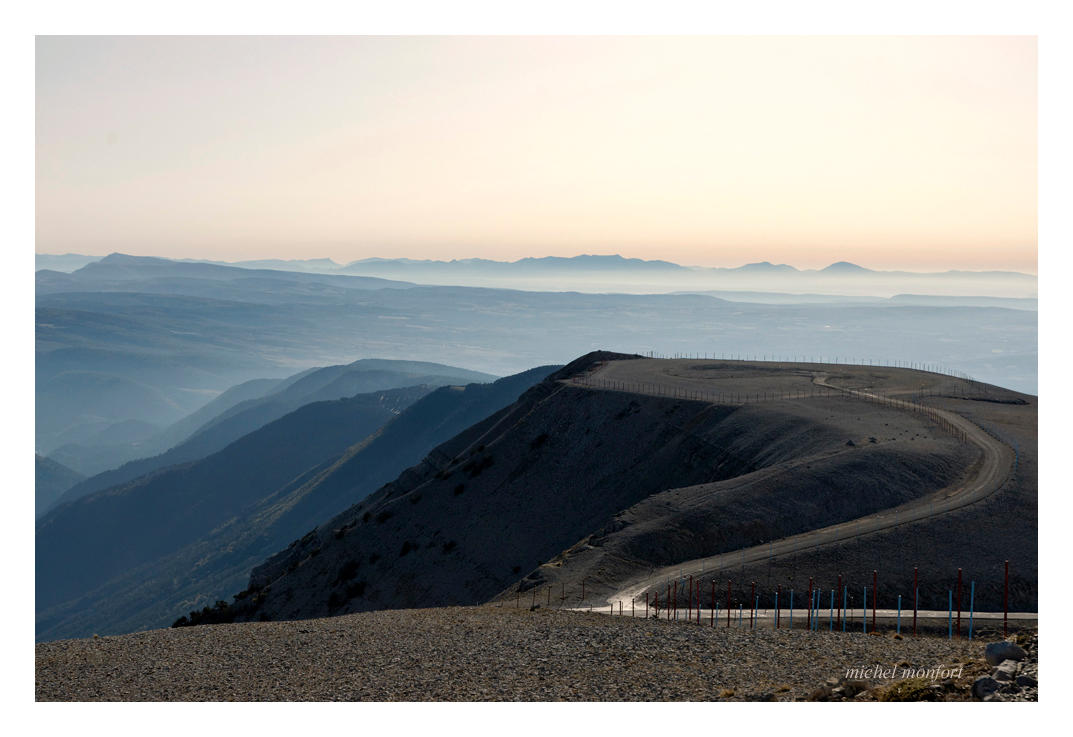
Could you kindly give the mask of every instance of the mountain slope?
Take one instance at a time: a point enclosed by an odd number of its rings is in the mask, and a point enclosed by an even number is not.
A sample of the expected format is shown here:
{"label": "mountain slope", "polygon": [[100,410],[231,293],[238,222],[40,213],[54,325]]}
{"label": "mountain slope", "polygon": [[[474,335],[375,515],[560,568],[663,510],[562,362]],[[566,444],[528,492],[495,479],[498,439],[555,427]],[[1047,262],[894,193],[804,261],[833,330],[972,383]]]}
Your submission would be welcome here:
{"label": "mountain slope", "polygon": [[62,504],[37,523],[37,604],[41,610],[91,589],[124,570],[172,552],[222,524],[307,469],[341,453],[348,446],[371,433],[430,390],[426,386],[356,396],[350,399],[310,404],[234,442],[222,450],[199,461],[163,469],[125,484]]}
{"label": "mountain slope", "polygon": [[[91,493],[123,483],[165,467],[206,457],[236,440],[304,405],[314,402],[344,398],[358,394],[412,386],[426,385],[431,387],[475,381],[488,381],[496,378],[490,375],[440,364],[374,359],[363,359],[350,364],[306,370],[272,384],[247,382],[230,390],[179,424],[189,427],[192,417],[203,422],[178,444],[157,455],[128,462],[118,468],[102,472],[78,484],[61,497],[58,503],[66,503]],[[209,408],[221,410],[216,415],[207,418]],[[260,392],[268,385],[273,391]],[[255,396],[243,399],[248,393]]]}
{"label": "mountain slope", "polygon": [[[524,577],[523,589],[549,585],[545,572],[570,565],[569,549],[599,547],[608,535],[645,521],[643,501],[653,521],[677,508],[669,537],[649,537],[625,565],[636,569],[703,550],[734,549],[741,541],[788,533],[797,527],[846,520],[872,509],[883,509],[939,489],[961,477],[973,459],[972,452],[919,416],[869,404],[867,414],[858,400],[821,398],[727,406],[611,391],[594,391],[556,381],[586,370],[595,361],[624,356],[588,355],[527,392],[516,403],[437,447],[418,466],[253,570],[248,588],[222,615],[236,620],[304,618],[375,609],[474,603],[487,600]],[[590,581],[608,575],[595,568]]]}
{"label": "mountain slope", "polygon": [[45,513],[65,491],[84,478],[81,474],[49,458],[35,454],[35,516],[39,517]]}
{"label": "mountain slope", "polygon": [[265,488],[261,496],[212,530],[167,555],[131,565],[87,592],[38,612],[38,637],[47,639],[98,633],[116,633],[166,625],[183,613],[226,596],[244,584],[254,566],[318,524],[339,513],[424,457],[435,445],[514,401],[517,396],[555,369],[547,366],[486,384],[439,388],[413,403],[380,430],[340,455],[310,468],[275,488]]}

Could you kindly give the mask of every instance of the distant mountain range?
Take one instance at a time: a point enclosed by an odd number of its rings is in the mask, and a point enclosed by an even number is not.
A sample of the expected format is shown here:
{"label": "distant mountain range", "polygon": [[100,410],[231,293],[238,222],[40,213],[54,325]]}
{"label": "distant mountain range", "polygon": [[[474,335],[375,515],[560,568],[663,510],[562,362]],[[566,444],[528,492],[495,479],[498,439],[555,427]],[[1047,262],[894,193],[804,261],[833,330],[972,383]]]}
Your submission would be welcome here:
{"label": "distant mountain range", "polygon": [[[486,270],[490,273],[525,273],[555,271],[622,271],[626,272],[731,273],[856,275],[870,274],[921,277],[938,276],[1005,275],[1035,280],[1035,276],[1020,272],[996,270],[948,270],[933,272],[912,272],[901,270],[874,270],[846,261],[838,261],[820,269],[799,269],[791,265],[759,261],[735,267],[686,266],[664,260],[628,258],[617,255],[598,255],[585,254],[572,257],[526,257],[511,262],[480,258],[444,260],[370,257],[341,264],[329,258],[284,260],[280,259],[265,259],[231,262],[189,259],[150,259],[175,263],[202,264],[258,270],[274,270],[331,275],[359,275],[382,271],[396,272],[404,269],[444,273]],[[146,257],[130,257],[118,254],[102,257],[68,254],[62,255],[36,254],[37,270],[71,271],[98,261],[136,258],[143,261]]]}

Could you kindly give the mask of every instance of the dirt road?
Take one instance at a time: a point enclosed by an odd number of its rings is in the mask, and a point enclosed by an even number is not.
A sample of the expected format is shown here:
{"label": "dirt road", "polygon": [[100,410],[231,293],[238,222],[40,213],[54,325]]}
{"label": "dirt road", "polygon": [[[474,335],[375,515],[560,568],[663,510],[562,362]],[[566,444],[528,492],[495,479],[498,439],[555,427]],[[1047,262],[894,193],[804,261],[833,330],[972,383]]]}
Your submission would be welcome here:
{"label": "dirt road", "polygon": [[[804,382],[865,402],[882,402],[885,406],[926,415],[952,433],[979,448],[982,455],[963,482],[905,504],[863,517],[751,547],[669,566],[628,582],[608,598],[607,602],[630,601],[648,589],[669,579],[731,568],[854,538],[860,535],[939,515],[979,501],[998,490],[1010,475],[1015,456],[1012,449],[994,438],[977,425],[956,413],[889,397],[864,389],[847,389],[830,382],[831,367],[822,365],[723,361],[639,359],[608,362],[587,376],[574,379],[573,383],[596,389],[612,389],[665,396],[684,396],[701,399],[724,390],[725,386],[706,365],[740,365],[741,375],[734,378],[745,389],[752,368],[765,385],[790,394],[804,391]],[[876,374],[878,367],[859,367],[861,373]],[[837,369],[841,375],[853,371],[854,367],[839,365]],[[904,369],[891,369],[902,375],[908,372]]]}

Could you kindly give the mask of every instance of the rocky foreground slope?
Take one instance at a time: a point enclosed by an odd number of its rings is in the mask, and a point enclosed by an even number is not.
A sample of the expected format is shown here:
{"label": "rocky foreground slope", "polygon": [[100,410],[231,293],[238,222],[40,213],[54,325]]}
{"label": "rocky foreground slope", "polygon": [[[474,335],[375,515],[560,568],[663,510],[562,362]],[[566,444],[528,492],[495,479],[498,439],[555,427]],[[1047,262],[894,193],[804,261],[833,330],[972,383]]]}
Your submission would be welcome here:
{"label": "rocky foreground slope", "polygon": [[[557,701],[732,700],[736,701],[972,699],[971,683],[992,669],[984,662],[984,642],[927,637],[896,639],[891,635],[713,628],[659,620],[537,609],[485,606],[375,612],[306,621],[253,623],[159,630],[123,636],[41,643],[36,646],[36,699],[41,700],[208,700]],[[865,678],[847,678],[847,669],[871,670]],[[920,678],[904,677],[909,670],[926,673]],[[898,673],[889,679],[881,672],[893,669]]]}

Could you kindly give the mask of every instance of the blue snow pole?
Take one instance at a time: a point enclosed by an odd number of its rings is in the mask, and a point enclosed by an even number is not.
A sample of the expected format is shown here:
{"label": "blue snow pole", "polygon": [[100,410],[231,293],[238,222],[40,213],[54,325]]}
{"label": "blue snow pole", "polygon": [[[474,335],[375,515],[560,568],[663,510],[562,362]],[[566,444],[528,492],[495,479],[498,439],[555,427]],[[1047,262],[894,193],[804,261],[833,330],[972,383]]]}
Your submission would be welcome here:
{"label": "blue snow pole", "polygon": [[818,587],[814,592],[813,615],[812,614],[813,628],[814,631],[818,631],[818,611],[819,591]]}
{"label": "blue snow pole", "polygon": [[833,631],[833,617],[834,597],[835,593],[832,589],[831,591],[829,619],[829,631]]}
{"label": "blue snow pole", "polygon": [[974,599],[974,592],[975,582],[972,580],[970,587],[970,606],[969,629],[969,640],[972,641],[973,625]]}

